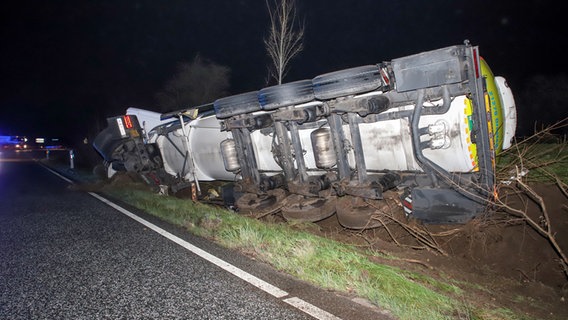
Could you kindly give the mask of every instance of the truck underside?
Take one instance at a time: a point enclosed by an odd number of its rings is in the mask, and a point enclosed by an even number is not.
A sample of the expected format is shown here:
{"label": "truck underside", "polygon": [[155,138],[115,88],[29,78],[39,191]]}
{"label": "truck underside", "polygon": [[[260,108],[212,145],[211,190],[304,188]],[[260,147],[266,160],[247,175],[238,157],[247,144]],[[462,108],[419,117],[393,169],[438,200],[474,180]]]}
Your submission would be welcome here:
{"label": "truck underside", "polygon": [[[508,147],[514,134],[516,115],[512,95],[503,78],[495,77],[475,47],[466,43],[367,66],[352,68],[318,76],[312,79],[293,82],[219,99],[213,103],[214,110],[206,111],[195,117],[187,117],[188,109],[163,115],[155,127],[140,131],[139,138],[121,135],[121,139],[108,138],[119,134],[116,117],[109,119],[109,127],[101,132],[94,145],[108,163],[115,163],[116,168],[140,172],[162,169],[175,179],[168,180],[169,187],[191,184],[200,192],[199,181],[219,180],[234,182],[236,205],[240,211],[261,215],[280,211],[287,220],[318,221],[336,214],[340,223],[347,228],[360,229],[379,227],[381,222],[375,218],[376,211],[387,209],[386,199],[395,198],[406,215],[428,223],[463,223],[484,212],[494,194],[495,172],[495,157],[504,147]],[[146,148],[146,154],[154,154],[157,148],[160,152],[159,157],[150,157],[152,166],[143,166],[145,154],[127,148],[137,139],[137,149]],[[150,117],[147,110],[129,109],[134,119]],[[162,119],[172,116],[177,119],[167,121]]]}

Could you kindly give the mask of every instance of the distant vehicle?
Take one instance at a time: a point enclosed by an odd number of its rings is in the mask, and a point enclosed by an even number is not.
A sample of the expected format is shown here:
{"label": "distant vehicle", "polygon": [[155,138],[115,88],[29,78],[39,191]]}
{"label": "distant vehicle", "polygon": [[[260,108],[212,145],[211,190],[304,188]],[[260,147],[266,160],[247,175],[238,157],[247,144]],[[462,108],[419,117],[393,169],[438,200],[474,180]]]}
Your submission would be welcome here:
{"label": "distant vehicle", "polygon": [[[213,103],[214,110],[206,111],[195,117],[190,109],[159,116],[146,110],[129,109],[126,116],[109,118],[107,127],[95,139],[94,146],[113,169],[168,178],[154,181],[178,189],[189,183],[199,188],[199,181],[218,180],[235,182],[236,206],[241,210],[260,214],[279,211],[288,220],[318,221],[335,214],[343,226],[354,229],[380,227],[380,222],[373,218],[376,210],[385,206],[385,197],[397,198],[406,215],[430,223],[463,223],[485,211],[487,202],[494,196],[495,174],[495,158],[504,148],[508,148],[515,133],[516,111],[512,93],[504,78],[494,76],[486,62],[480,57],[478,47],[466,43],[383,62],[320,75],[312,79],[293,82],[219,99]],[[151,124],[143,129],[139,123]]]}
{"label": "distant vehicle", "polygon": [[27,138],[23,136],[0,136],[0,148],[4,150],[25,150],[29,149],[30,146]]}
{"label": "distant vehicle", "polygon": [[53,150],[62,150],[66,149],[62,140],[58,138],[44,138],[40,137],[35,139],[35,144],[36,148],[42,149]]}

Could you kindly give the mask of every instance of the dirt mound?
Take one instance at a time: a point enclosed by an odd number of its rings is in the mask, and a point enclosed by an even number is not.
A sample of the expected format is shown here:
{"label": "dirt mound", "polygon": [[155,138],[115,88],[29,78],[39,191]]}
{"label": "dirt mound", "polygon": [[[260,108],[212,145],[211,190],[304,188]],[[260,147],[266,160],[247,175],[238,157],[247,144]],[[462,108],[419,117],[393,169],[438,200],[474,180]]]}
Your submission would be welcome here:
{"label": "dirt mound", "polygon": [[[319,222],[321,235],[341,241],[370,246],[372,248],[400,258],[394,262],[387,258],[380,263],[394,264],[399,267],[413,270],[446,280],[451,279],[458,281],[457,285],[467,292],[463,299],[476,304],[502,306],[534,317],[563,319],[568,318],[568,279],[562,268],[559,256],[552,246],[550,242],[522,219],[503,212],[497,212],[490,215],[478,218],[465,225],[433,226],[414,225],[410,224],[405,227],[391,220],[384,219],[384,227],[362,231],[351,231],[343,229],[334,217]],[[568,199],[556,185],[532,185],[533,190],[543,198],[548,214],[549,222],[559,246],[568,252]],[[525,210],[531,218],[544,223],[541,208],[526,196],[504,192],[508,206]]]}

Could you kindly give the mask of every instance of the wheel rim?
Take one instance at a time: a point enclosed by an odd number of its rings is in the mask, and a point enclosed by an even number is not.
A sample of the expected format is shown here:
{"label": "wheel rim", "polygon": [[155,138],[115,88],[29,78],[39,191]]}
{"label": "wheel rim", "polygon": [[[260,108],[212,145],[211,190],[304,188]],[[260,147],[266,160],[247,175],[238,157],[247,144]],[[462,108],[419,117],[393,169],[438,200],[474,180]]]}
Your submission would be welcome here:
{"label": "wheel rim", "polygon": [[286,220],[290,221],[313,222],[319,221],[329,217],[335,213],[336,203],[336,197],[320,198],[306,197],[299,195],[290,195],[284,200],[285,204],[281,210],[283,215]]}
{"label": "wheel rim", "polygon": [[382,226],[379,220],[373,217],[378,213],[378,208],[381,204],[381,200],[371,200],[350,196],[344,196],[337,200],[337,204],[336,208],[338,221],[343,226],[350,229],[360,229],[358,230],[376,228]]}
{"label": "wheel rim", "polygon": [[280,189],[276,189],[270,191],[263,195],[259,195],[250,193],[247,193],[238,198],[235,203],[240,213],[254,216],[257,218],[278,212],[282,207],[284,198],[286,197],[286,192]]}

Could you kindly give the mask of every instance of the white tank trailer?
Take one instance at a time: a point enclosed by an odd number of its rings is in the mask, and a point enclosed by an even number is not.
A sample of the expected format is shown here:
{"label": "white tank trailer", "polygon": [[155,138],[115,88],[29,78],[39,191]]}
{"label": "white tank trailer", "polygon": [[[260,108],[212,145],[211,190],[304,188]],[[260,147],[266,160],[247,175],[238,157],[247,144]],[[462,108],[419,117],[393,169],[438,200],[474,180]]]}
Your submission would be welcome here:
{"label": "white tank trailer", "polygon": [[466,43],[384,62],[325,74],[313,78],[265,88],[219,99],[210,105],[163,114],[130,107],[126,115],[110,118],[108,127],[100,133],[93,145],[113,170],[134,171],[178,189],[191,184],[199,190],[199,182],[216,180],[234,182],[237,209],[260,215],[279,212],[288,220],[318,221],[336,214],[340,223],[347,228],[360,229],[379,227],[380,223],[374,216],[386,197],[399,199],[400,206],[407,216],[429,223],[463,223],[483,212],[494,193],[496,156],[510,145],[515,133],[516,113],[513,95],[504,78],[495,76],[479,54],[479,48]]}

